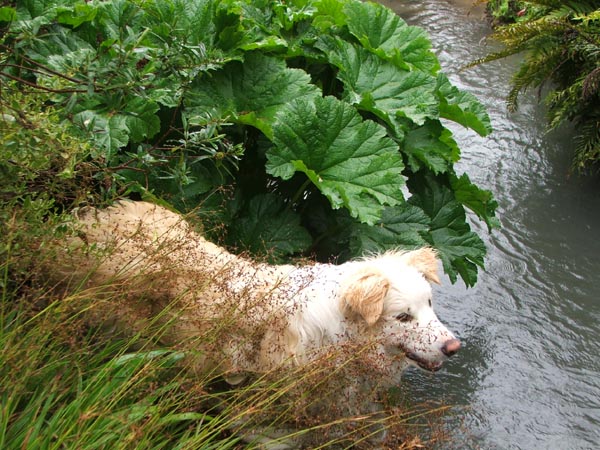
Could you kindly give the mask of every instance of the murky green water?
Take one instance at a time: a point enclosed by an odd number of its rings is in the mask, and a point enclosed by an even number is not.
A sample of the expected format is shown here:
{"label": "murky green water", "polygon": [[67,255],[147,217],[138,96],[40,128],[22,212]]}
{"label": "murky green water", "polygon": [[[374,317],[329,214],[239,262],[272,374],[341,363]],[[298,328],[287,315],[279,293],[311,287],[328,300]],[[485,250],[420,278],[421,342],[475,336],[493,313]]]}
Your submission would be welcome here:
{"label": "murky green water", "polygon": [[476,287],[471,289],[447,283],[435,289],[439,316],[463,339],[464,349],[443,370],[433,376],[414,371],[407,374],[406,382],[416,400],[441,400],[458,406],[448,420],[455,439],[454,448],[511,449],[600,449],[600,220],[600,182],[568,176],[570,140],[569,130],[545,134],[544,113],[537,105],[537,91],[524,96],[518,114],[506,112],[504,98],[508,91],[508,81],[519,59],[492,64],[458,73],[463,64],[484,54],[489,49],[483,39],[491,31],[479,13],[469,11],[469,1],[430,0],[418,1],[383,1],[411,23],[428,29],[444,69],[456,85],[477,95],[490,111],[495,131],[491,137],[481,138],[458,127],[452,127],[463,151],[463,160],[457,170],[467,172],[476,183],[494,192],[499,204],[498,214],[503,227],[490,235],[478,224],[474,224],[486,241],[489,251],[485,271]]}

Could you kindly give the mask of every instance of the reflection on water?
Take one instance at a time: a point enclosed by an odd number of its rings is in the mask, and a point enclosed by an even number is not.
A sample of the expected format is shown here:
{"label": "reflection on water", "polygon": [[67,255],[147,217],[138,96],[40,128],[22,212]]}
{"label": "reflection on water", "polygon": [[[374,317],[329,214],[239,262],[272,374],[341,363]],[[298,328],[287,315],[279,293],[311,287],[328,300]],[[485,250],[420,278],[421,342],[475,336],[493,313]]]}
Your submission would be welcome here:
{"label": "reflection on water", "polygon": [[486,268],[475,288],[470,289],[447,282],[436,290],[437,310],[441,318],[460,335],[466,347],[435,377],[415,371],[407,373],[406,384],[418,401],[440,400],[457,405],[456,414],[447,419],[455,430],[456,448],[511,449],[595,449],[600,441],[600,358],[598,349],[600,332],[600,304],[598,300],[600,273],[600,182],[568,177],[570,138],[568,129],[546,134],[544,126],[544,113],[537,105],[537,91],[522,97],[519,113],[506,112],[504,98],[508,91],[508,82],[520,57],[459,72],[461,66],[491,50],[483,39],[490,31],[479,10],[470,10],[470,1],[425,0],[421,1],[384,1],[410,23],[427,28],[444,70],[456,85],[475,94],[489,109],[495,131],[491,137],[482,138],[457,126],[451,126],[463,152],[463,159],[456,170],[467,172],[478,185],[494,192],[499,205],[498,213],[502,228],[489,235],[479,223],[472,224],[486,241],[489,251]]}

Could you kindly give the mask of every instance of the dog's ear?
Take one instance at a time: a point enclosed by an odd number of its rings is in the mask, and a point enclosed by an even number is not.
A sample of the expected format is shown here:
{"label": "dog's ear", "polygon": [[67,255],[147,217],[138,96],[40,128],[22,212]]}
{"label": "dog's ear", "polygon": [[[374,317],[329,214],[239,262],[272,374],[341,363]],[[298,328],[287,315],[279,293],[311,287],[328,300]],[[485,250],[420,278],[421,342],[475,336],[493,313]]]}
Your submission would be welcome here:
{"label": "dog's ear", "polygon": [[433,282],[437,284],[441,284],[438,274],[438,262],[436,250],[428,247],[424,247],[404,254],[403,257],[408,265],[415,267],[418,271],[422,273],[429,282]]}
{"label": "dog's ear", "polygon": [[364,319],[370,327],[379,319],[383,311],[384,299],[390,287],[390,283],[387,277],[377,269],[369,267],[362,269],[348,277],[342,285],[341,290],[342,311],[350,310]]}

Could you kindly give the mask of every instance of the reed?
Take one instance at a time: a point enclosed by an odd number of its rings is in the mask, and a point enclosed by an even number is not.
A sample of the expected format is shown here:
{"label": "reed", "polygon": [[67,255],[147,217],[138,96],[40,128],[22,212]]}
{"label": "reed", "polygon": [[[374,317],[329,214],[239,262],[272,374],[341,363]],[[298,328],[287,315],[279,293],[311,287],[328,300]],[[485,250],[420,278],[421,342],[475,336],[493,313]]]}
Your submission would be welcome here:
{"label": "reed", "polygon": [[433,413],[411,408],[389,416],[370,415],[338,417],[333,410],[322,408],[323,390],[327,390],[336,375],[335,370],[323,363],[281,374],[266,374],[239,388],[232,389],[210,375],[199,377],[186,371],[180,364],[185,356],[182,352],[165,348],[149,348],[146,339],[140,343],[138,337],[109,339],[90,328],[66,304],[80,300],[74,295],[52,303],[40,310],[14,299],[11,304],[4,304],[0,340],[0,449],[125,449],[192,448],[196,449],[252,447],[268,441],[272,446],[278,439],[293,446],[297,442],[310,442],[313,448],[347,447],[370,448],[369,438],[384,427],[395,432],[388,437],[406,445],[411,441],[415,448],[423,444],[409,424],[420,415]]}

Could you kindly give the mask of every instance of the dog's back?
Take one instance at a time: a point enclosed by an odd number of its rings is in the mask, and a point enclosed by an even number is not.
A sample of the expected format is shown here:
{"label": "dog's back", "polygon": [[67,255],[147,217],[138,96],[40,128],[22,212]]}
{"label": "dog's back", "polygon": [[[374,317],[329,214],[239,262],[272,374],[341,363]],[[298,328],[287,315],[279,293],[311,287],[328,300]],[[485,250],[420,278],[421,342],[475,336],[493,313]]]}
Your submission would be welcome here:
{"label": "dog's back", "polygon": [[[251,261],[232,254],[205,239],[180,215],[162,207],[145,202],[122,201],[106,209],[84,208],[74,213],[74,233],[60,244],[58,261],[48,270],[66,292],[80,292],[79,298],[89,299],[93,304],[85,305],[86,317],[92,322],[106,326],[112,331],[138,333],[154,324],[170,323],[169,332],[164,333],[162,341],[172,346],[213,332],[214,348],[202,350],[207,354],[214,353],[216,359],[228,359],[240,367],[249,367],[249,361],[258,350],[256,343],[266,331],[267,323],[272,328],[286,327],[283,323],[278,324],[284,314],[281,294],[282,284],[292,266],[272,266]],[[203,359],[198,365],[207,363]]]}

